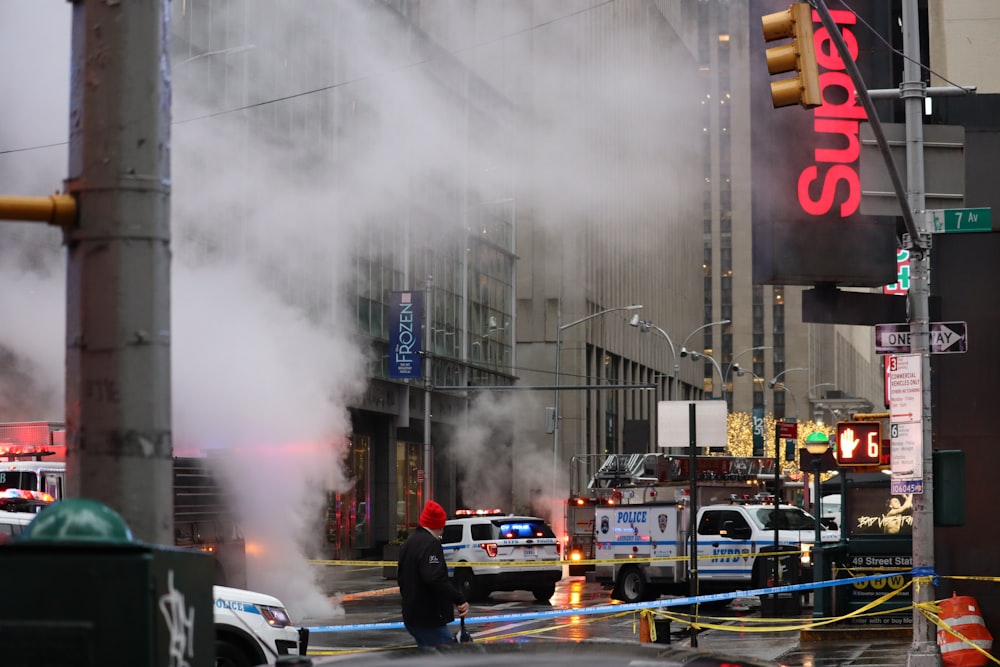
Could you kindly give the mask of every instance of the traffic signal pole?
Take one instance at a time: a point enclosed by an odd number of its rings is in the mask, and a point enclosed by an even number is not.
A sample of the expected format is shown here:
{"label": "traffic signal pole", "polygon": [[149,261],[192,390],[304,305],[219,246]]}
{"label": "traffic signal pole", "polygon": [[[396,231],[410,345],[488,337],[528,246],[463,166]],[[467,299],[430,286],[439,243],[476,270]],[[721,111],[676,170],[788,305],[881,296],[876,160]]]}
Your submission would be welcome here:
{"label": "traffic signal pole", "polygon": [[[911,285],[909,290],[911,351],[921,356],[922,397],[921,452],[923,471],[923,493],[913,495],[912,566],[916,572],[934,572],[934,545],[932,431],[929,320],[929,286],[931,238],[925,214],[925,191],[923,149],[923,110],[926,84],[921,80],[919,64],[920,55],[919,24],[917,0],[902,0],[902,21],[904,54],[903,79],[899,88],[904,101],[907,156],[907,198],[911,213],[916,213],[918,237],[904,239],[904,245],[910,252]],[[935,628],[917,607],[934,599],[931,581],[915,575],[913,585],[913,635],[908,661],[909,667],[936,667],[941,664],[941,654],[936,642]]]}
{"label": "traffic signal pole", "polygon": [[[921,355],[921,429],[922,493],[913,495],[912,566],[915,572],[913,594],[913,634],[907,667],[939,667],[942,656],[936,642],[935,629],[919,610],[919,605],[933,601],[933,590],[930,579],[934,569],[933,471],[929,328],[929,287],[931,236],[926,217],[923,151],[923,108],[928,89],[920,76],[919,14],[916,0],[902,0],[902,22],[904,53],[904,66],[898,95],[904,99],[906,139],[907,179],[905,198],[902,192],[901,182],[867,89],[839,31],[823,0],[811,0],[838,50],[857,89],[857,94],[865,109],[894,185],[906,231],[901,245],[910,252],[911,285],[908,295],[912,353]],[[888,91],[879,91],[879,97],[889,97]]]}

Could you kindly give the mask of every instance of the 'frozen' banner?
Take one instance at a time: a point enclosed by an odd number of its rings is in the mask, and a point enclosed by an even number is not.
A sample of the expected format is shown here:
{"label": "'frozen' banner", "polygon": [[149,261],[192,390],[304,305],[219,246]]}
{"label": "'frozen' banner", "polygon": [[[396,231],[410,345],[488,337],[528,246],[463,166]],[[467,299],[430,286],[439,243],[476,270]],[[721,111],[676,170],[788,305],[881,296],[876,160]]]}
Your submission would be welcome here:
{"label": "'frozen' banner", "polygon": [[422,374],[421,354],[422,348],[422,337],[421,333],[423,306],[423,291],[400,291],[391,293],[390,300],[389,363],[389,377],[393,379],[403,379],[420,378]]}

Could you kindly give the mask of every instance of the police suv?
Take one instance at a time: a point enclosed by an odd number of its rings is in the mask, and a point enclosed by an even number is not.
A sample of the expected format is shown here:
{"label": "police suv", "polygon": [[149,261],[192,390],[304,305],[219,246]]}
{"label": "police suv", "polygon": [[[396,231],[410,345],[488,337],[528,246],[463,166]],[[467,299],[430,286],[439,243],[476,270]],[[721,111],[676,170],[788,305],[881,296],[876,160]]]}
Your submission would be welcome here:
{"label": "police suv", "polygon": [[306,655],[308,644],[308,628],[294,628],[283,604],[277,598],[257,592],[219,586],[213,586],[216,667],[247,667],[275,661],[282,655]]}
{"label": "police suv", "polygon": [[560,560],[560,546],[550,526],[542,518],[526,516],[502,515],[500,510],[484,511],[458,510],[455,518],[446,522],[442,538],[442,545],[453,581],[469,600],[485,599],[493,591],[530,591],[538,602],[548,601],[554,593],[556,584],[562,577],[562,564]]}

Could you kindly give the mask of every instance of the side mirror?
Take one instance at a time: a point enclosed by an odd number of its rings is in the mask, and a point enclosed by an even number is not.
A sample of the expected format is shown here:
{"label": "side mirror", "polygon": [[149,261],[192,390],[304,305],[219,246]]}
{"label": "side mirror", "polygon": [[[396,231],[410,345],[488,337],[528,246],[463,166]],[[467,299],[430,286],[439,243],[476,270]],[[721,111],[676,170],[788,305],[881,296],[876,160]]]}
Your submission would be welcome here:
{"label": "side mirror", "polygon": [[721,536],[737,540],[745,540],[750,539],[752,532],[750,527],[746,526],[737,527],[733,521],[726,521],[723,526],[720,532]]}

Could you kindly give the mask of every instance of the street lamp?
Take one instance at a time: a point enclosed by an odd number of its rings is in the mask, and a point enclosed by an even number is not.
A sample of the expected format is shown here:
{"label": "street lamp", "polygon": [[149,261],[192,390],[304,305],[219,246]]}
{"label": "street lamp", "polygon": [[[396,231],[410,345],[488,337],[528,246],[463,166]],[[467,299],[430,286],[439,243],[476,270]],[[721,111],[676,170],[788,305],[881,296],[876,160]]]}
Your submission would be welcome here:
{"label": "street lamp", "polygon": [[[822,562],[821,516],[821,489],[820,476],[823,457],[830,447],[829,438],[823,432],[813,432],[805,440],[805,448],[812,457],[812,464],[814,479],[814,491],[813,508],[815,531],[812,553],[814,584],[823,581]],[[818,586],[814,591],[813,604],[813,618],[823,618],[823,597],[821,590]]]}
{"label": "street lamp", "polygon": [[[748,373],[752,376],[755,383],[759,382],[763,385],[764,382],[764,378],[758,375],[751,369],[741,367],[739,363],[734,362],[730,366],[730,371],[735,371],[737,376],[741,377]],[[762,385],[762,396],[763,394],[762,405],[763,412],[766,416],[767,407],[766,394],[763,389]]]}
{"label": "street lamp", "polygon": [[644,305],[627,305],[629,306],[615,307],[597,312],[566,324],[561,324],[561,306],[557,308],[556,350],[555,367],[555,381],[553,415],[553,462],[552,485],[552,498],[556,499],[556,484],[558,469],[560,421],[559,406],[559,390],[561,366],[561,355],[562,331],[600,316],[613,312],[642,309]]}
{"label": "street lamp", "polygon": [[[689,355],[696,361],[702,356],[708,356],[701,353],[687,350],[686,346],[688,341],[697,333],[712,326],[730,324],[732,320],[726,319],[711,322],[698,327],[688,334],[682,343],[679,354],[680,357],[685,357]],[[674,362],[674,373],[675,377],[679,377],[679,364],[676,356]],[[709,356],[720,376],[722,379],[722,371],[715,359]],[[725,391],[723,379],[723,392]]]}
{"label": "street lamp", "polygon": [[719,374],[722,394],[722,399],[725,400],[726,385],[722,370],[719,363],[713,356],[693,351],[688,351],[682,347],[681,356],[690,356],[692,360],[697,361],[703,358],[708,359],[713,365],[715,369]]}
{"label": "street lamp", "polygon": [[798,422],[799,420],[799,413],[797,405],[797,399],[792,391],[789,390],[787,386],[784,382],[780,382],[775,385],[771,384],[772,388],[780,387],[784,391],[792,398],[794,407],[795,421]]}
{"label": "street lamp", "polygon": [[638,327],[641,333],[647,333],[651,329],[655,330],[661,334],[666,340],[669,346],[674,373],[672,376],[668,376],[669,380],[667,400],[672,396],[676,397],[676,380],[678,368],[676,351],[673,343],[669,335],[660,327],[649,321],[640,319],[638,314],[634,314],[629,322],[630,326]]}
{"label": "street lamp", "polygon": [[799,371],[809,371],[809,367],[796,367],[792,368],[788,368],[772,377],[768,384],[771,389],[774,390],[778,384],[780,384],[781,388],[792,397],[795,408],[795,420],[798,421],[798,415],[797,400],[792,392],[787,391],[787,388],[783,382],[781,383],[778,382],[781,377],[788,372]]}
{"label": "street lamp", "polygon": [[784,370],[772,377],[769,383],[770,388],[774,388],[780,378],[785,374],[789,372],[798,371],[807,371],[810,369],[807,367],[796,367],[790,368]]}
{"label": "street lamp", "polygon": [[[756,346],[754,347],[748,348],[740,352],[733,357],[729,365],[727,366],[725,375],[728,377],[734,365],[738,366],[737,361],[741,356],[749,352],[773,349],[773,346]],[[759,376],[754,375],[755,378]]]}

